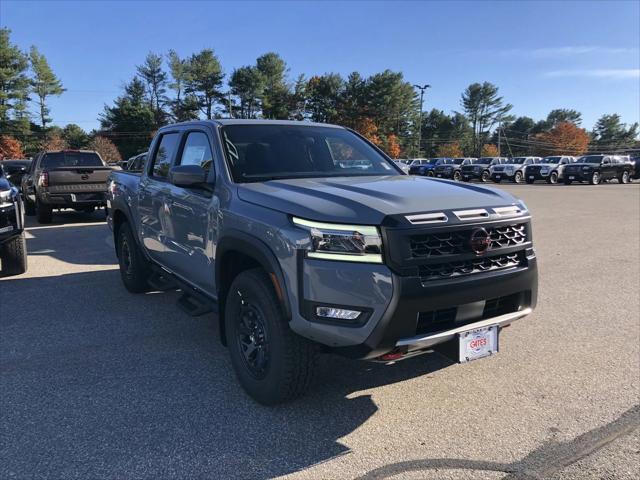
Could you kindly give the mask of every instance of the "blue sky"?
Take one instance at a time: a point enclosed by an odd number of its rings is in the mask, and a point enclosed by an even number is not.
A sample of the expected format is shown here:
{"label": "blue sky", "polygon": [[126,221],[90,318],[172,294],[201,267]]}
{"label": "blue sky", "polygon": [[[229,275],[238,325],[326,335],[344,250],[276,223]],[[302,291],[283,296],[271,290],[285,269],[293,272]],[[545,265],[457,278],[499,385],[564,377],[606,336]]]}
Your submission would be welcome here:
{"label": "blue sky", "polygon": [[214,48],[227,74],[241,65],[252,64],[260,54],[275,50],[288,62],[291,77],[336,72],[346,75],[355,69],[366,75],[389,68],[403,73],[409,82],[432,84],[425,101],[425,109],[458,110],[461,91],[470,83],[485,80],[497,84],[506,101],[514,105],[513,113],[541,119],[553,108],[573,108],[583,112],[583,126],[590,128],[602,113],[619,113],[627,124],[640,120],[640,2],[634,1],[426,2],[204,2],[151,1],[139,2],[69,2],[47,1],[38,2],[2,0],[0,4],[0,24],[12,29],[12,41],[25,50],[33,43],[45,54],[68,90],[64,95],[51,101],[52,113],[56,124],[76,123],[88,130],[98,126],[97,115],[116,97],[149,51],[164,53],[173,48],[184,56],[204,48]]}

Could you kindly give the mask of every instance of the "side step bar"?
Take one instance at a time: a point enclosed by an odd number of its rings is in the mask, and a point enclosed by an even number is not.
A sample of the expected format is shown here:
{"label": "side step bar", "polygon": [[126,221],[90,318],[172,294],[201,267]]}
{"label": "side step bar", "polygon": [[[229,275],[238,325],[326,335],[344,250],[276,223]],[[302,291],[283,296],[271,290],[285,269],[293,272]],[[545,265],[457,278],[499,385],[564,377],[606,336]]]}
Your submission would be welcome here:
{"label": "side step bar", "polygon": [[171,272],[161,267],[153,265],[153,272],[148,280],[149,285],[155,290],[160,291],[177,290],[181,290],[181,295],[177,302],[179,308],[191,316],[200,316],[212,312],[218,314],[218,303],[202,292],[176,276]]}

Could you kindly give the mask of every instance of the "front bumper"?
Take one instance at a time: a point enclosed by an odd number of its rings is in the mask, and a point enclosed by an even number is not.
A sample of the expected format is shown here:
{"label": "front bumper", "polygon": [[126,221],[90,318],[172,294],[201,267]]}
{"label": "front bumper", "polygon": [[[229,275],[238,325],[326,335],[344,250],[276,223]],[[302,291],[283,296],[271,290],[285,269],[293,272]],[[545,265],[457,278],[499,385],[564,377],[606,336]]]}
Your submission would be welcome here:
{"label": "front bumper", "polygon": [[[329,346],[332,351],[353,358],[373,360],[390,352],[401,351],[409,356],[431,350],[434,346],[454,340],[459,332],[485,325],[505,326],[528,315],[535,307],[537,300],[537,264],[533,249],[528,249],[525,264],[518,267],[427,282],[417,276],[406,276],[393,273],[385,265],[357,265],[354,269],[339,262],[302,261],[299,291],[302,301],[301,314],[307,327],[294,328],[299,334]],[[366,311],[366,323],[348,326],[319,324],[313,321],[306,306],[332,305]]]}
{"label": "front bumper", "polygon": [[508,180],[512,181],[515,177],[515,171],[510,174],[504,171],[500,171],[502,172],[492,172],[490,176],[491,180],[495,182],[497,181]]}
{"label": "front bumper", "polygon": [[461,173],[463,179],[469,181],[467,180],[481,179],[482,177],[483,170],[475,171],[466,171],[462,170]]}
{"label": "front bumper", "polygon": [[452,179],[454,176],[454,171],[456,170],[444,170],[440,171],[435,171],[435,175],[437,178]]}

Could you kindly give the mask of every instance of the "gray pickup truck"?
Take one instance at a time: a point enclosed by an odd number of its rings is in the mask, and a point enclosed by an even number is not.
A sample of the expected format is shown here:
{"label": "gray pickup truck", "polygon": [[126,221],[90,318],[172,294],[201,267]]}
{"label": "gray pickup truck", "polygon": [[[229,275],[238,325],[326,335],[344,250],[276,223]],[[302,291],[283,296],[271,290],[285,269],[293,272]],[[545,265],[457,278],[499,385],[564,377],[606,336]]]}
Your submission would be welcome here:
{"label": "gray pickup truck", "polygon": [[22,191],[27,215],[36,215],[39,223],[51,223],[54,209],[70,208],[78,211],[91,212],[106,205],[106,191],[107,179],[112,170],[101,158],[97,152],[80,150],[66,150],[62,151],[51,151],[39,153],[32,161],[29,172],[22,177]]}
{"label": "gray pickup truck", "polygon": [[461,363],[497,353],[500,329],[530,314],[537,301],[537,271],[529,211],[523,202],[500,190],[438,179],[406,176],[382,151],[355,132],[336,126],[303,122],[246,120],[214,120],[177,124],[161,128],[152,142],[142,173],[112,172],[108,189],[108,211],[123,283],[130,292],[179,288],[182,292],[178,305],[194,315],[218,311],[221,341],[227,345],[240,385],[255,399],[267,405],[299,396],[309,384],[318,352],[333,352],[360,359],[390,362],[438,349]]}

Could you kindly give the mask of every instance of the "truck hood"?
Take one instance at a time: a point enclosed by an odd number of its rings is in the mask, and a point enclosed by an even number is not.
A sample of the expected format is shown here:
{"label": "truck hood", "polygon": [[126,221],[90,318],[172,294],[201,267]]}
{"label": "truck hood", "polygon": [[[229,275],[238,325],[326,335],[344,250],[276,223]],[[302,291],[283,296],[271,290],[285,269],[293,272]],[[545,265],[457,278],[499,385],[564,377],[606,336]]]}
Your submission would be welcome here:
{"label": "truck hood", "polygon": [[502,190],[438,179],[398,175],[393,176],[338,177],[324,178],[276,180],[259,183],[239,184],[238,189],[238,197],[245,201],[307,219],[328,222],[379,225],[386,215],[411,214],[450,209],[465,209],[511,205],[518,200]]}

